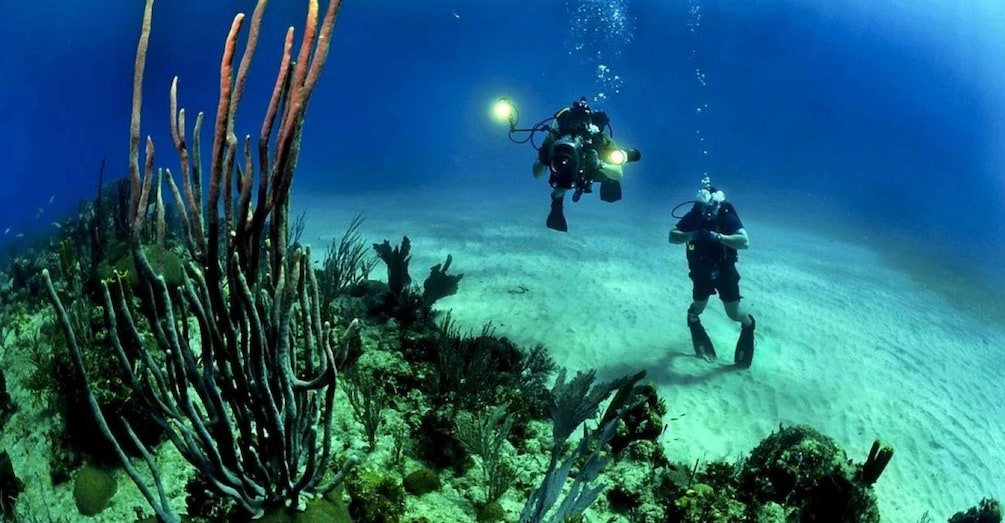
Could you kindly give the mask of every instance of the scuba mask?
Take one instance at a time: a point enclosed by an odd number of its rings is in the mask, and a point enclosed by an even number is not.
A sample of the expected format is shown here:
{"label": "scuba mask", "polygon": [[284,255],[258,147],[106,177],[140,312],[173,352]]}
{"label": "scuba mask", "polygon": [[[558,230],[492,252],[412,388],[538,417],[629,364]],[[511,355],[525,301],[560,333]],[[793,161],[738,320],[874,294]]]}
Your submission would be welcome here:
{"label": "scuba mask", "polygon": [[694,200],[690,200],[679,203],[671,210],[671,217],[678,219],[682,219],[686,215],[677,215],[677,210],[689,204],[693,204],[689,213],[699,212],[703,215],[703,219],[714,219],[718,214],[722,205],[726,198],[723,191],[712,186],[709,178],[706,174],[701,181],[701,186],[696,195]]}
{"label": "scuba mask", "polygon": [[725,201],[725,195],[723,191],[712,186],[709,177],[705,175],[701,182],[702,186],[698,191],[696,195],[696,205],[700,207],[704,219],[709,220],[714,219],[718,214],[721,202]]}

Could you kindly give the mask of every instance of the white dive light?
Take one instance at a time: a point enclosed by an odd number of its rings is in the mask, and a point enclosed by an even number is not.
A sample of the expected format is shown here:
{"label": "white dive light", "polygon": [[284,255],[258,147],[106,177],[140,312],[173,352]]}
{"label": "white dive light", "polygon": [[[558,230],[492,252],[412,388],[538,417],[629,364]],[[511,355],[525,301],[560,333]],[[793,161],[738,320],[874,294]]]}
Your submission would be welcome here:
{"label": "white dive light", "polygon": [[513,122],[515,114],[515,106],[507,98],[503,97],[504,98],[499,98],[493,106],[492,110],[494,117],[498,120],[508,122]]}
{"label": "white dive light", "polygon": [[608,163],[616,165],[623,165],[627,162],[628,156],[625,151],[620,149],[616,149],[610,153],[608,159]]}

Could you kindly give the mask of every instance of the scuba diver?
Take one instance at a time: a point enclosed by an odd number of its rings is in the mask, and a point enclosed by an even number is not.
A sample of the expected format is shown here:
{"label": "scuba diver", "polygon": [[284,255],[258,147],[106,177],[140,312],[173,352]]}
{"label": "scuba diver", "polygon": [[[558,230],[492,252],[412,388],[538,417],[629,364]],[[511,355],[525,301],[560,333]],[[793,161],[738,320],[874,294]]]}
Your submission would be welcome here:
{"label": "scuba diver", "polygon": [[[741,368],[749,368],[754,354],[754,331],[756,323],[753,316],[741,309],[739,286],[740,275],[735,266],[738,260],[738,250],[749,248],[749,239],[735,208],[725,197],[724,191],[714,188],[706,175],[695,200],[682,203],[674,208],[670,215],[680,219],[669,234],[669,243],[674,244],[685,244],[690,278],[693,283],[692,302],[687,312],[687,321],[696,355],[710,362],[716,359],[715,349],[699,318],[711,295],[718,293],[728,317],[742,325],[734,355],[734,364]],[[692,209],[683,216],[675,216],[674,211],[689,203],[693,203]]]}
{"label": "scuba diver", "polygon": [[[548,172],[551,189],[551,208],[546,220],[547,227],[560,232],[568,232],[568,227],[564,212],[564,199],[566,191],[573,190],[572,200],[578,203],[583,193],[592,193],[594,182],[600,182],[600,200],[612,203],[622,199],[621,182],[624,164],[641,160],[641,153],[636,149],[620,149],[614,140],[609,118],[604,111],[595,111],[589,106],[585,96],[528,129],[516,129],[516,109],[507,99],[500,99],[496,105],[496,116],[508,119],[510,124],[510,139],[516,143],[525,143],[530,141],[538,153],[532,167],[533,176],[538,179]],[[536,132],[548,132],[540,147],[532,142]],[[530,132],[529,136],[522,140],[515,140],[512,135],[517,132]]]}

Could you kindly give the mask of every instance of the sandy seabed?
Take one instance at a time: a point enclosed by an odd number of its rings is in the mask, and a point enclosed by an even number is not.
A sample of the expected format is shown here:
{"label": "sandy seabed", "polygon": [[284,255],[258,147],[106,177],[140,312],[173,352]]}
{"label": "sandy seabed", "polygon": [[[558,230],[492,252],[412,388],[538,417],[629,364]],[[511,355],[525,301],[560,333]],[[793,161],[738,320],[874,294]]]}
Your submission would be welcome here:
{"label": "sandy seabed", "polygon": [[[684,317],[691,296],[683,247],[667,244],[669,206],[655,209],[626,202],[608,206],[589,196],[579,203],[565,202],[571,232],[562,234],[544,228],[547,192],[527,198],[418,191],[394,196],[379,193],[351,196],[296,195],[295,206],[308,217],[302,241],[313,244],[316,260],[359,211],[366,217],[360,231],[367,240],[399,242],[407,234],[412,244],[411,274],[420,283],[432,265],[453,254],[452,272],[464,274],[458,294],[436,303],[466,328],[477,331],[486,323],[523,346],[544,343],[560,365],[576,370],[594,368],[604,378],[644,369],[666,399],[672,420],[664,443],[671,459],[732,459],[746,453],[780,424],[809,424],[835,439],[856,461],[863,461],[875,438],[895,447],[896,455],[875,488],[884,521],[914,523],[926,511],[940,521],[988,496],[1005,496],[1005,313],[987,296],[948,295],[946,273],[909,270],[867,239],[837,233],[846,227],[836,222],[793,220],[791,226],[758,217],[758,210],[737,205],[751,240],[751,248],[740,253],[741,290],[746,308],[757,318],[755,363],[751,369],[737,372],[729,364],[740,328],[726,317],[715,297],[702,317],[722,361],[711,365],[694,357]],[[373,277],[385,278],[382,264]]]}
{"label": "sandy seabed", "polygon": [[[294,212],[307,218],[301,242],[312,245],[316,263],[358,212],[366,218],[359,231],[368,241],[397,243],[407,234],[412,244],[411,273],[417,284],[450,253],[454,259],[450,273],[464,273],[458,294],[436,302],[437,309],[450,312],[461,327],[477,332],[487,323],[526,348],[542,342],[559,364],[573,371],[594,368],[603,379],[646,369],[669,407],[664,446],[672,460],[738,459],[781,424],[809,424],[835,439],[856,461],[863,461],[875,438],[895,447],[894,459],[875,487],[884,522],[915,523],[926,512],[940,521],[988,496],[1005,497],[1005,308],[965,274],[929,269],[938,261],[891,256],[886,244],[849,231],[849,225],[833,219],[780,220],[765,207],[736,203],[752,242],[738,264],[745,307],[757,318],[756,355],[752,369],[737,372],[730,364],[739,326],[727,319],[715,297],[702,317],[722,362],[710,364],[694,357],[684,317],[691,293],[683,247],[667,244],[669,205],[651,207],[628,201],[609,206],[588,195],[580,204],[565,203],[571,231],[565,235],[544,228],[548,190],[536,194],[493,196],[477,193],[421,191],[348,195],[295,194]],[[27,487],[22,499],[37,517],[73,514],[72,483],[54,487],[48,482],[48,439],[58,418],[32,408],[15,414],[1,438]],[[120,491],[110,508],[92,521],[126,521],[145,504],[124,474],[118,472]],[[157,453],[177,510],[183,510],[185,482],[191,471],[170,448]],[[17,404],[30,403],[27,390],[11,390]],[[384,279],[384,266],[380,264],[371,278]]]}

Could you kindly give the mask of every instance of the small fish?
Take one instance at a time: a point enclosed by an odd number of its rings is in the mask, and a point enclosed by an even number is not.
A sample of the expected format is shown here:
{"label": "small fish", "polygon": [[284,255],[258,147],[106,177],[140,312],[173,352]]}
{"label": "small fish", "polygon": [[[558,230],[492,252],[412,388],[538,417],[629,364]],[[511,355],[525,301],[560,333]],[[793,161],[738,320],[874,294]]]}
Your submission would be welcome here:
{"label": "small fish", "polygon": [[52,226],[53,226],[58,229],[61,229],[61,224],[57,222],[52,222]]}
{"label": "small fish", "polygon": [[15,237],[18,238],[23,238],[24,236],[24,234],[22,233],[17,233]]}
{"label": "small fish", "polygon": [[2,234],[6,235],[10,232],[11,228],[9,227],[7,227],[4,231],[4,233]]}
{"label": "small fish", "polygon": [[455,19],[459,19],[461,18],[460,15],[455,12],[452,12],[452,16],[453,15]]}
{"label": "small fish", "polygon": [[51,195],[48,201],[49,204],[52,204],[54,200],[55,196],[55,194]]}

